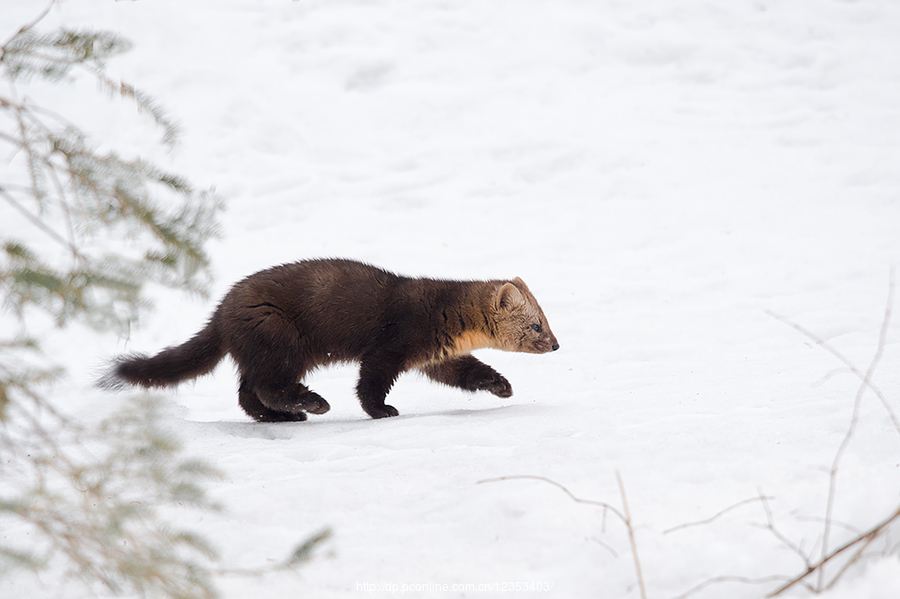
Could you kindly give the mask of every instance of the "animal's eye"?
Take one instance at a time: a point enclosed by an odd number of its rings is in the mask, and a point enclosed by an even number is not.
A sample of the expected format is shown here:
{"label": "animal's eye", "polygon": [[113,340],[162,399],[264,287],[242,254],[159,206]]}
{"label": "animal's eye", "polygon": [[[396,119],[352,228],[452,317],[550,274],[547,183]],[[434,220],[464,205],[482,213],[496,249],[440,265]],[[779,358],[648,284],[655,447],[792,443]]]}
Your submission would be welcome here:
{"label": "animal's eye", "polygon": [[542,331],[542,327],[538,324],[533,324],[532,323],[531,328],[538,333],[541,333]]}

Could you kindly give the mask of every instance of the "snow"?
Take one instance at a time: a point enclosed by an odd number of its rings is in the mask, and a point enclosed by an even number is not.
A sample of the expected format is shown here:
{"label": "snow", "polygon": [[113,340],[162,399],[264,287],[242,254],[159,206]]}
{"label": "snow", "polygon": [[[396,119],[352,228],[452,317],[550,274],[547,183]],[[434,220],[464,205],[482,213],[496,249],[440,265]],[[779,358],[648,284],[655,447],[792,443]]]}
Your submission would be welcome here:
{"label": "snow", "polygon": [[[164,395],[173,408],[166,424],[228,477],[210,490],[229,509],[189,523],[221,549],[225,564],[257,568],[281,559],[302,539],[328,526],[334,537],[300,573],[219,580],[223,598],[310,596],[474,596],[639,597],[626,527],[602,508],[573,501],[550,483],[531,479],[479,482],[515,474],[547,477],[580,497],[622,508],[617,472],[624,483],[648,598],[675,597],[714,577],[792,577],[805,563],[769,530],[762,501],[751,501],[706,524],[665,532],[764,494],[778,531],[818,560],[832,460],[848,428],[859,382],[836,358],[766,311],[800,323],[865,371],[877,348],[892,266],[900,263],[900,36],[900,4],[888,1],[713,0],[455,2],[214,0],[135,2],[67,0],[43,24],[108,28],[134,41],[134,50],[110,63],[110,72],[152,94],[182,126],[181,142],[171,153],[147,143],[159,135],[126,107],[104,100],[90,83],[45,91],[105,143],[141,155],[218,191],[227,201],[222,238],[211,244],[218,298],[239,278],[273,264],[311,257],[348,256],[407,274],[449,278],[523,278],[537,296],[560,342],[560,352],[540,356],[477,352],[511,381],[515,396],[469,395],[406,375],[388,396],[402,416],[370,421],[354,399],[352,367],[322,369],[308,383],[331,403],[332,411],[299,424],[254,424],[239,410],[231,367]],[[125,340],[73,330],[53,335],[53,356],[72,376],[54,395],[87,421],[101,418],[121,400],[90,387],[98,364],[118,352],[154,350],[183,341],[198,330],[216,304],[154,289],[157,306]],[[862,532],[894,512],[900,491],[900,438],[882,404],[869,392],[837,480],[834,519]],[[824,598],[900,597],[900,562],[880,544]],[[900,412],[900,326],[894,318],[874,381]],[[723,581],[698,590],[692,597],[760,597],[780,586]],[[36,14],[32,0],[2,0],[2,40]],[[551,591],[483,591],[466,585],[524,583],[552,584]],[[854,534],[836,525],[828,543],[833,550]],[[4,581],[0,594],[13,597],[24,587]],[[783,596],[807,596],[799,585]]]}

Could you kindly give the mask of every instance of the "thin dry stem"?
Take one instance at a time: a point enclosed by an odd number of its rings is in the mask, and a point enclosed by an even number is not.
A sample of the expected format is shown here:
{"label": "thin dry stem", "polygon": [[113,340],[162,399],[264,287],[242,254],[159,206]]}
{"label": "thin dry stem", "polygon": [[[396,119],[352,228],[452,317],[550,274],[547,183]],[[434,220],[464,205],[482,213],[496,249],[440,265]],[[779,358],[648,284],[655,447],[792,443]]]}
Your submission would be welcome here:
{"label": "thin dry stem", "polygon": [[768,499],[774,499],[774,497],[769,497],[760,496],[744,500],[730,506],[724,509],[707,519],[700,521],[682,524],[663,531],[663,534],[666,534],[690,527],[703,525],[711,523],[720,517],[733,510],[741,506],[751,503]]}
{"label": "thin dry stem", "polygon": [[[836,488],[837,475],[840,462],[857,426],[862,399],[873,375],[883,354],[892,312],[894,289],[894,271],[891,267],[887,300],[879,336],[878,346],[855,397],[852,418],[846,434],[835,455],[829,475],[829,488],[822,542],[822,559],[827,555]],[[818,575],[818,583],[817,588],[822,589],[824,581],[824,569],[820,567]],[[895,418],[893,411],[888,412]]]}
{"label": "thin dry stem", "polygon": [[[900,507],[892,515],[872,528],[864,534],[851,540],[822,558],[819,562],[809,565],[806,571],[793,579],[775,591],[766,596],[768,598],[775,597],[797,584],[812,573],[822,570],[822,566],[845,551],[862,542],[866,546],[882,533],[891,523],[900,518]],[[837,581],[837,577],[828,585],[831,586]],[[854,559],[858,559],[857,555]]]}
{"label": "thin dry stem", "polygon": [[613,557],[618,558],[618,553],[609,545],[597,538],[593,536],[589,538],[609,551],[613,556]]}
{"label": "thin dry stem", "polygon": [[[771,310],[765,310],[768,315],[793,328],[830,353],[845,365],[847,369],[860,379],[865,387],[869,388],[879,399],[888,414],[895,429],[900,433],[900,420],[891,406],[889,401],[880,389],[854,364],[839,351],[822,338],[790,319]],[[891,310],[894,287],[894,270],[892,266],[890,273],[889,298],[886,314],[889,320]],[[887,333],[884,320],[882,326],[882,337]]]}
{"label": "thin dry stem", "polygon": [[625,514],[609,504],[602,502],[580,498],[575,496],[569,489],[557,482],[545,477],[533,475],[510,475],[478,481],[478,484],[497,482],[511,480],[537,480],[545,482],[554,486],[564,492],[572,500],[578,503],[593,505],[603,508],[612,512],[621,520],[627,524],[628,520]]}
{"label": "thin dry stem", "polygon": [[828,590],[832,588],[849,568],[859,561],[860,558],[863,553],[875,539],[874,536],[866,539],[848,561],[844,564],[831,581],[823,590]]}
{"label": "thin dry stem", "polygon": [[808,569],[811,565],[809,556],[803,552],[802,548],[794,543],[776,528],[773,516],[766,497],[760,490],[759,494],[767,519],[767,523],[761,527],[769,531],[784,545],[799,556],[807,567]]}
{"label": "thin dry stem", "polygon": [[784,581],[787,577],[778,575],[761,578],[753,578],[738,576],[720,576],[703,581],[682,594],[673,599],[684,599],[712,585],[732,582],[736,583],[751,584],[765,584],[780,581]]}
{"label": "thin dry stem", "polygon": [[641,569],[634,532],[632,524],[624,486],[620,473],[616,470],[616,476],[620,489],[624,511],[626,519],[627,530],[632,551],[636,573],[640,589],[642,599],[646,599],[646,591]]}
{"label": "thin dry stem", "polygon": [[[609,504],[597,501],[578,498],[565,486],[545,477],[532,475],[513,475],[481,480],[477,484],[514,480],[536,480],[548,483],[561,490],[572,500],[578,503],[593,505],[604,509],[604,515],[608,511],[616,515],[625,525],[627,531],[635,565],[635,569],[642,599],[646,599],[646,591],[639,559],[636,542],[623,482],[620,474],[617,470],[616,475],[622,499],[624,511],[620,511]],[[593,539],[613,553],[617,558],[617,554],[610,547],[596,539]]]}
{"label": "thin dry stem", "polygon": [[[807,570],[768,596],[774,597],[802,581],[811,574],[817,573],[817,582],[812,589],[818,593],[832,587],[851,566],[858,561],[869,544],[883,531],[885,527],[900,516],[900,508],[889,518],[866,533],[858,536],[836,550],[829,553],[829,539],[833,521],[833,512],[836,493],[837,476],[841,460],[854,434],[858,423],[861,404],[866,390],[870,389],[882,402],[896,429],[900,432],[900,423],[885,397],[871,380],[884,352],[893,309],[895,285],[894,267],[890,271],[888,295],[879,334],[878,344],[874,355],[865,373],[861,371],[845,356],[825,341],[796,323],[770,311],[770,315],[794,328],[834,355],[852,372],[860,379],[861,383],[855,396],[851,420],[846,433],[834,457],[829,473],[829,486],[823,532],[821,556],[820,560],[814,564],[807,562]],[[825,584],[825,564],[838,555],[859,543],[863,544],[834,576],[829,584]],[[766,506],[770,530],[785,543],[786,539],[779,535],[772,524],[771,515]]]}

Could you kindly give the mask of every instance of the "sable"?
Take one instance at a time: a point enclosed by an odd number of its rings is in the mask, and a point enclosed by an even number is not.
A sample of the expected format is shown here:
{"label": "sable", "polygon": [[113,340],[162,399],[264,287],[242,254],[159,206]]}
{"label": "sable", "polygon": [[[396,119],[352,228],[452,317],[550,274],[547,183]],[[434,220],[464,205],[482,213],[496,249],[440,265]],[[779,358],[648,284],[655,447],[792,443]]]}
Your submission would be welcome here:
{"label": "sable", "polygon": [[233,285],[212,315],[207,326],[182,345],[168,348],[153,356],[131,354],[119,357],[99,384],[110,389],[130,384],[145,387],[165,387],[209,373],[229,353],[240,372],[239,404],[254,420],[266,422],[306,420],[306,413],[319,414],[329,411],[328,402],[301,382],[306,374],[320,366],[338,362],[359,362],[360,370],[356,393],[365,412],[375,419],[398,415],[398,411],[384,400],[400,373],[417,369],[436,382],[470,391],[484,390],[504,398],[512,395],[511,385],[501,374],[469,354],[477,348],[543,354],[560,348],[537,301],[522,280],[456,281],[404,277],[361,262],[336,259],[299,261],[260,271]]}

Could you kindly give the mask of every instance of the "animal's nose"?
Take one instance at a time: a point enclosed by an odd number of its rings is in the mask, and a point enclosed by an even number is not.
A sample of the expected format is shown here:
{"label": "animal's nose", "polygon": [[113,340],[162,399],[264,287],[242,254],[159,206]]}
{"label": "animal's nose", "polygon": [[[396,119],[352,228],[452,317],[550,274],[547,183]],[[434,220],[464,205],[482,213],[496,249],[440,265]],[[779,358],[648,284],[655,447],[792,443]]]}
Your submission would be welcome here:
{"label": "animal's nose", "polygon": [[559,348],[560,347],[558,343],[556,343],[552,345],[552,351],[557,351]]}

